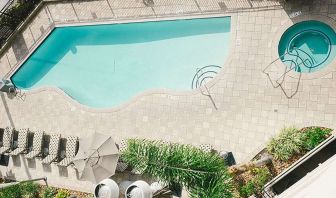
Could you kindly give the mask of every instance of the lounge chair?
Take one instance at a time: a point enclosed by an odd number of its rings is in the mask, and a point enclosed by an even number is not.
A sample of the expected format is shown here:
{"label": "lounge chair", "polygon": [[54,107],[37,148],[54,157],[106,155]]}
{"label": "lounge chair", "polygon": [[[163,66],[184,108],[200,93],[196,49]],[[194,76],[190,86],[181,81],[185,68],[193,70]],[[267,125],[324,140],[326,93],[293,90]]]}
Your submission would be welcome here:
{"label": "lounge chair", "polygon": [[116,171],[120,172],[124,172],[128,167],[128,166],[125,162],[119,161],[117,162]]}
{"label": "lounge chair", "polygon": [[36,131],[35,133],[34,131],[33,142],[32,149],[29,153],[25,155],[25,158],[30,159],[32,159],[40,155],[41,155],[42,151],[42,147],[43,139],[44,132],[42,131]]}
{"label": "lounge chair", "polygon": [[12,127],[6,127],[3,134],[3,144],[1,148],[0,149],[0,154],[3,154],[9,151],[11,148],[13,138],[14,130]]}
{"label": "lounge chair", "polygon": [[19,129],[18,133],[18,137],[17,148],[16,148],[8,154],[14,156],[15,156],[27,151],[28,136],[29,130],[26,128],[22,129]]}
{"label": "lounge chair", "polygon": [[76,154],[76,150],[78,139],[78,137],[74,136],[70,136],[66,138],[66,143],[65,158],[64,158],[57,164],[60,166],[66,167],[70,165],[72,162]]}
{"label": "lounge chair", "polygon": [[50,164],[58,158],[59,151],[60,139],[60,135],[58,134],[52,134],[50,137],[49,147],[49,151],[47,156],[42,160],[42,164]]}
{"label": "lounge chair", "polygon": [[199,149],[204,152],[206,153],[210,153],[214,151],[214,149],[212,145],[208,144],[201,144],[200,146],[199,144]]}

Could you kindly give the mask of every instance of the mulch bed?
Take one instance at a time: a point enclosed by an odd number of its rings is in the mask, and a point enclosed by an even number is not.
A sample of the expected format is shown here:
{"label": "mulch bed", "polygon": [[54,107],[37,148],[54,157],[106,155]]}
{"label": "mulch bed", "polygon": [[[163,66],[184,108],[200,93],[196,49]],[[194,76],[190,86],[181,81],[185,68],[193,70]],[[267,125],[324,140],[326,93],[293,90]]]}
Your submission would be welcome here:
{"label": "mulch bed", "polygon": [[[59,188],[53,187],[51,187],[57,191],[57,192],[63,190],[61,191],[65,191],[68,192],[71,196],[69,197],[78,198],[91,198],[95,197],[92,195],[94,194],[88,193],[77,191],[66,189]],[[41,185],[40,188],[40,192],[43,193],[45,188],[47,188],[47,186],[43,185]],[[42,198],[42,195],[41,196]]]}
{"label": "mulch bed", "polygon": [[[270,171],[272,175],[272,179],[278,175],[293,164],[307,153],[310,151],[303,151],[303,152],[293,155],[290,159],[286,161],[282,161],[275,159],[272,160],[272,163],[266,166]],[[238,185],[238,183],[245,183],[253,179],[253,176],[250,171],[247,171],[243,173],[238,175],[234,175],[235,185]],[[264,156],[266,155],[270,155],[265,147],[264,149],[259,152],[251,161],[255,161],[260,159]],[[305,127],[299,131],[304,133],[307,130],[312,127]],[[319,127],[322,129],[327,129],[329,128]]]}

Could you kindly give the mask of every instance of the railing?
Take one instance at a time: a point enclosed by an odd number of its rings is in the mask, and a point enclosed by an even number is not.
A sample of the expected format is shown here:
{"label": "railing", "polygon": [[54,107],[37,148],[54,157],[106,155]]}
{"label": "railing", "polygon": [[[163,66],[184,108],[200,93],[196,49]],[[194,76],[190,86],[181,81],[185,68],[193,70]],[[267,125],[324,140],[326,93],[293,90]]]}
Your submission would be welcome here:
{"label": "railing", "polygon": [[275,197],[274,193],[269,189],[266,189],[264,188],[261,193],[262,197],[263,198],[271,198]]}
{"label": "railing", "polygon": [[[316,62],[308,53],[303,50],[293,47],[292,51],[288,51],[278,58],[273,61],[268,65],[264,68],[262,72],[267,75],[267,76],[270,81],[273,88],[278,88],[280,87],[282,91],[288,99],[292,98],[298,91],[301,79],[302,73],[302,69],[303,67],[308,68],[310,72],[312,70],[311,69],[315,67]],[[284,84],[286,76],[293,70],[299,73],[299,75],[297,79],[297,84],[295,88],[294,92],[290,93],[286,92],[286,90],[283,84]],[[270,72],[267,72],[268,69],[278,61],[282,61],[284,64],[285,71],[280,74],[280,76],[273,81],[271,77]],[[300,52],[304,54],[306,58],[304,59],[300,53]],[[288,61],[290,64],[286,64]]]}
{"label": "railing", "polygon": [[[221,67],[216,65],[208,65],[201,68],[197,68],[197,70],[192,80],[191,88],[194,89],[200,88],[201,93],[209,98],[213,105],[216,110],[218,109],[216,104],[211,94],[209,89],[206,84],[207,81],[213,79],[217,74]],[[204,88],[205,90],[202,89]]]}
{"label": "railing", "polygon": [[200,87],[205,84],[205,80],[210,79],[212,79],[218,72],[221,68],[220,66],[214,65],[208,65],[201,68],[197,68],[197,70],[192,80],[191,88],[194,89],[198,89],[196,88]]}
{"label": "railing", "polygon": [[12,34],[16,29],[26,18],[34,9],[36,5],[41,1],[39,0],[30,0],[23,3],[18,3],[17,1],[13,0],[9,0],[1,10],[0,13],[0,49],[6,41]]}

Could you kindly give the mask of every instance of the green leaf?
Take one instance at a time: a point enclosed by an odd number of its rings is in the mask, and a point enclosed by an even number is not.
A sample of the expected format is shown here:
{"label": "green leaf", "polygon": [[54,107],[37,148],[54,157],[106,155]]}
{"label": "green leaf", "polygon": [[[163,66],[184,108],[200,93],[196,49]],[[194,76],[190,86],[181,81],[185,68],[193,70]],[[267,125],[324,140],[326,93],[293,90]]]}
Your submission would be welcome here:
{"label": "green leaf", "polygon": [[153,141],[141,139],[130,139],[128,142],[128,147],[122,154],[121,159],[136,169],[136,170],[141,169],[144,174],[160,180],[168,184],[177,183],[182,185],[188,189],[192,197],[202,198],[206,198],[210,197],[215,198],[232,197],[232,191],[231,176],[228,172],[223,159],[216,154],[206,153],[197,148],[189,145],[173,144],[167,144],[157,141]]}

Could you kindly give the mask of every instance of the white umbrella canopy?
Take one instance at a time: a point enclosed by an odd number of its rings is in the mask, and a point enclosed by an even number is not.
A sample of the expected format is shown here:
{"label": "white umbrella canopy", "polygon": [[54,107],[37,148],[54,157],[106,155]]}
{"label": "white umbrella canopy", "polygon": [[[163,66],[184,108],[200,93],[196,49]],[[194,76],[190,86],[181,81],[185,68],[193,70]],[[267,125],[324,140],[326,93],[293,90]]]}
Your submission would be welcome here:
{"label": "white umbrella canopy", "polygon": [[79,173],[79,178],[91,181],[97,183],[102,180],[115,174],[115,172],[119,156],[119,151],[112,137],[108,135],[97,133],[95,133],[92,137],[79,140],[79,149],[77,155],[73,161]]}

